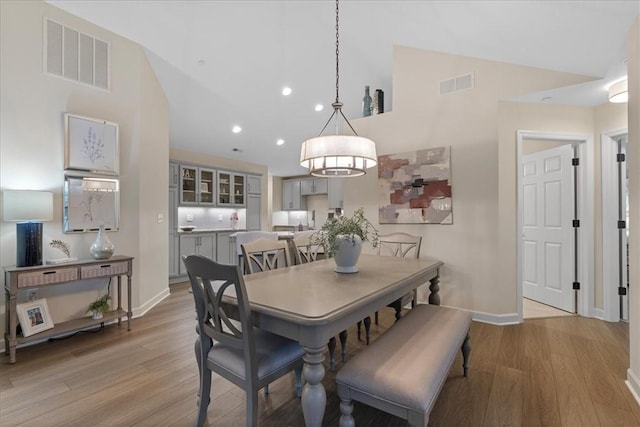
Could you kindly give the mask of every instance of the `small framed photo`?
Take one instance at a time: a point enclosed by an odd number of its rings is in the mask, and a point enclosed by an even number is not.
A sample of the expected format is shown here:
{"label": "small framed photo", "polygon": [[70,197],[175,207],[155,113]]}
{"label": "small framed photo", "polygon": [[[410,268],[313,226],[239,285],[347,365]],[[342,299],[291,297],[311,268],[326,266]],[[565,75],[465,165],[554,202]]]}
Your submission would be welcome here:
{"label": "small framed photo", "polygon": [[21,325],[23,336],[26,337],[45,331],[54,327],[54,325],[49,312],[46,299],[41,299],[21,304],[17,304],[17,313],[20,325]]}
{"label": "small framed photo", "polygon": [[119,175],[119,149],[118,124],[102,120],[65,113],[65,170],[77,170],[100,174]]}
{"label": "small framed photo", "polygon": [[200,191],[204,193],[208,193],[209,191],[209,184],[205,182],[204,182],[200,184]]}

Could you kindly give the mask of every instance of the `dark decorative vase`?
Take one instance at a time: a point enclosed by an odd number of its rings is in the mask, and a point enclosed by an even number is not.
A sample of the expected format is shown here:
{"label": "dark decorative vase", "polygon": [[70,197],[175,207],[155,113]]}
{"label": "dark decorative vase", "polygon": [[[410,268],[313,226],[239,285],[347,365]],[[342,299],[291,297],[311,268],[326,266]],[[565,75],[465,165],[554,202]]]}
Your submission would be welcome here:
{"label": "dark decorative vase", "polygon": [[114,246],[107,236],[103,225],[100,225],[98,233],[96,239],[91,246],[89,251],[91,255],[94,259],[107,259],[113,255],[114,251]]}
{"label": "dark decorative vase", "polygon": [[372,112],[372,99],[370,95],[370,91],[369,86],[365,86],[365,94],[362,101],[363,117],[371,116]]}

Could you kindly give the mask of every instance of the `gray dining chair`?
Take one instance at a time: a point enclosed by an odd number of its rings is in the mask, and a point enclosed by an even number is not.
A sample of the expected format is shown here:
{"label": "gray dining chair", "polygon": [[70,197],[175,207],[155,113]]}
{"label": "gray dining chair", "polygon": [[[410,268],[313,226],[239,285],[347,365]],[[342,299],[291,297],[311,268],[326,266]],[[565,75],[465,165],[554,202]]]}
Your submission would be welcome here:
{"label": "gray dining chair", "polygon": [[[296,374],[296,391],[299,397],[301,393],[301,373],[303,362],[304,350],[297,342],[253,327],[249,302],[243,278],[239,266],[219,264],[201,255],[183,256],[195,302],[198,325],[198,337],[195,343],[196,359],[199,367],[200,379],[197,426],[203,426],[207,417],[212,384],[211,373],[215,372],[244,390],[246,394],[246,426],[257,426],[258,390],[293,370]],[[225,304],[225,298],[233,298],[235,302]]]}
{"label": "gray dining chair", "polygon": [[[295,256],[296,264],[303,264],[316,261],[320,257],[324,256],[324,248],[320,245],[314,244],[311,237],[314,232],[304,232],[300,233],[296,233],[293,242],[293,247],[295,247]],[[329,341],[328,345],[329,355],[329,364],[330,370],[333,370],[335,366],[335,358],[336,340],[333,336]],[[345,330],[339,333],[339,337],[341,345],[341,354],[342,362],[346,362],[346,347],[348,335],[347,331]]]}
{"label": "gray dining chair", "polygon": [[[386,256],[407,257],[419,258],[421,246],[422,237],[402,232],[397,232],[384,235],[380,235],[377,250],[378,255]],[[401,298],[387,305],[387,307],[395,308],[395,315],[396,321],[401,318],[402,307],[406,306],[409,302],[413,308],[417,302],[417,291],[415,290],[410,293],[405,295]],[[358,340],[361,336],[361,326],[364,321],[365,328],[366,344],[369,345],[371,319],[368,317],[357,323],[357,330]],[[379,324],[379,319],[378,310],[375,313],[375,325]]]}
{"label": "gray dining chair", "polygon": [[256,240],[242,244],[241,248],[245,265],[245,273],[250,274],[257,272],[271,270],[292,265],[291,258],[286,240],[275,240],[260,238]]}

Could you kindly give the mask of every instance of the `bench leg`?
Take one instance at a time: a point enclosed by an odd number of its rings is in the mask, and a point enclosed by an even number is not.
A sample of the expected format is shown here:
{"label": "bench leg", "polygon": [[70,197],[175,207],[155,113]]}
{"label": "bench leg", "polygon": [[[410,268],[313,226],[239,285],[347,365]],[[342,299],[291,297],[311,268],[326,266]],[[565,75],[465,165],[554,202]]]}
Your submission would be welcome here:
{"label": "bench leg", "polygon": [[342,362],[346,362],[346,350],[348,334],[347,330],[343,330],[345,331],[340,332],[339,337],[341,345],[341,350]]}
{"label": "bench leg", "polygon": [[471,350],[470,339],[470,335],[468,332],[461,348],[463,356],[463,366],[464,376],[467,377],[468,369],[469,368],[468,361]]}
{"label": "bench leg", "polygon": [[329,367],[331,371],[333,371],[335,363],[335,357],[336,341],[335,337],[333,337],[329,340],[328,344],[329,358]]}
{"label": "bench leg", "polygon": [[353,411],[353,402],[349,399],[341,399],[340,407],[341,415],[339,423],[339,427],[355,427],[355,421],[352,415]]}

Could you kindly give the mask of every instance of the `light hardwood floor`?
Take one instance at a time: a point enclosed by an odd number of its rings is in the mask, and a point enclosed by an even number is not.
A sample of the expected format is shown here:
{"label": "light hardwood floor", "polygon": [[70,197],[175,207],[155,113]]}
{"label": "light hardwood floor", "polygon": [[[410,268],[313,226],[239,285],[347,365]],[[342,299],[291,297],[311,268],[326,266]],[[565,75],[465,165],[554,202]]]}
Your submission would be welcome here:
{"label": "light hardwood floor", "polygon": [[[77,335],[65,340],[41,344],[18,350],[16,365],[8,365],[8,357],[3,355],[0,376],[0,422],[1,426],[193,426],[196,418],[197,373],[193,350],[195,320],[192,298],[185,285],[173,285],[170,296],[142,318],[135,319],[131,333],[110,325],[101,333]],[[472,325],[472,347],[469,378],[462,377],[461,356],[456,360],[432,413],[429,425],[437,426],[640,426],[640,408],[624,384],[628,362],[628,326],[623,323],[610,323],[575,316],[571,317],[528,320],[520,325],[502,327],[478,323]],[[295,397],[293,374],[271,384],[269,397],[260,392],[260,426],[303,426],[299,399]],[[245,426],[244,393],[226,380],[214,378],[211,404],[209,408],[209,426]],[[407,426],[405,421],[356,403],[354,415],[359,426]],[[324,383],[327,390],[327,407],[323,425],[338,426],[339,400],[335,392],[334,373],[327,371]],[[372,340],[393,323],[393,309],[380,310],[380,326],[372,325]],[[351,357],[365,346],[355,338],[355,328],[350,328],[347,354]]]}

